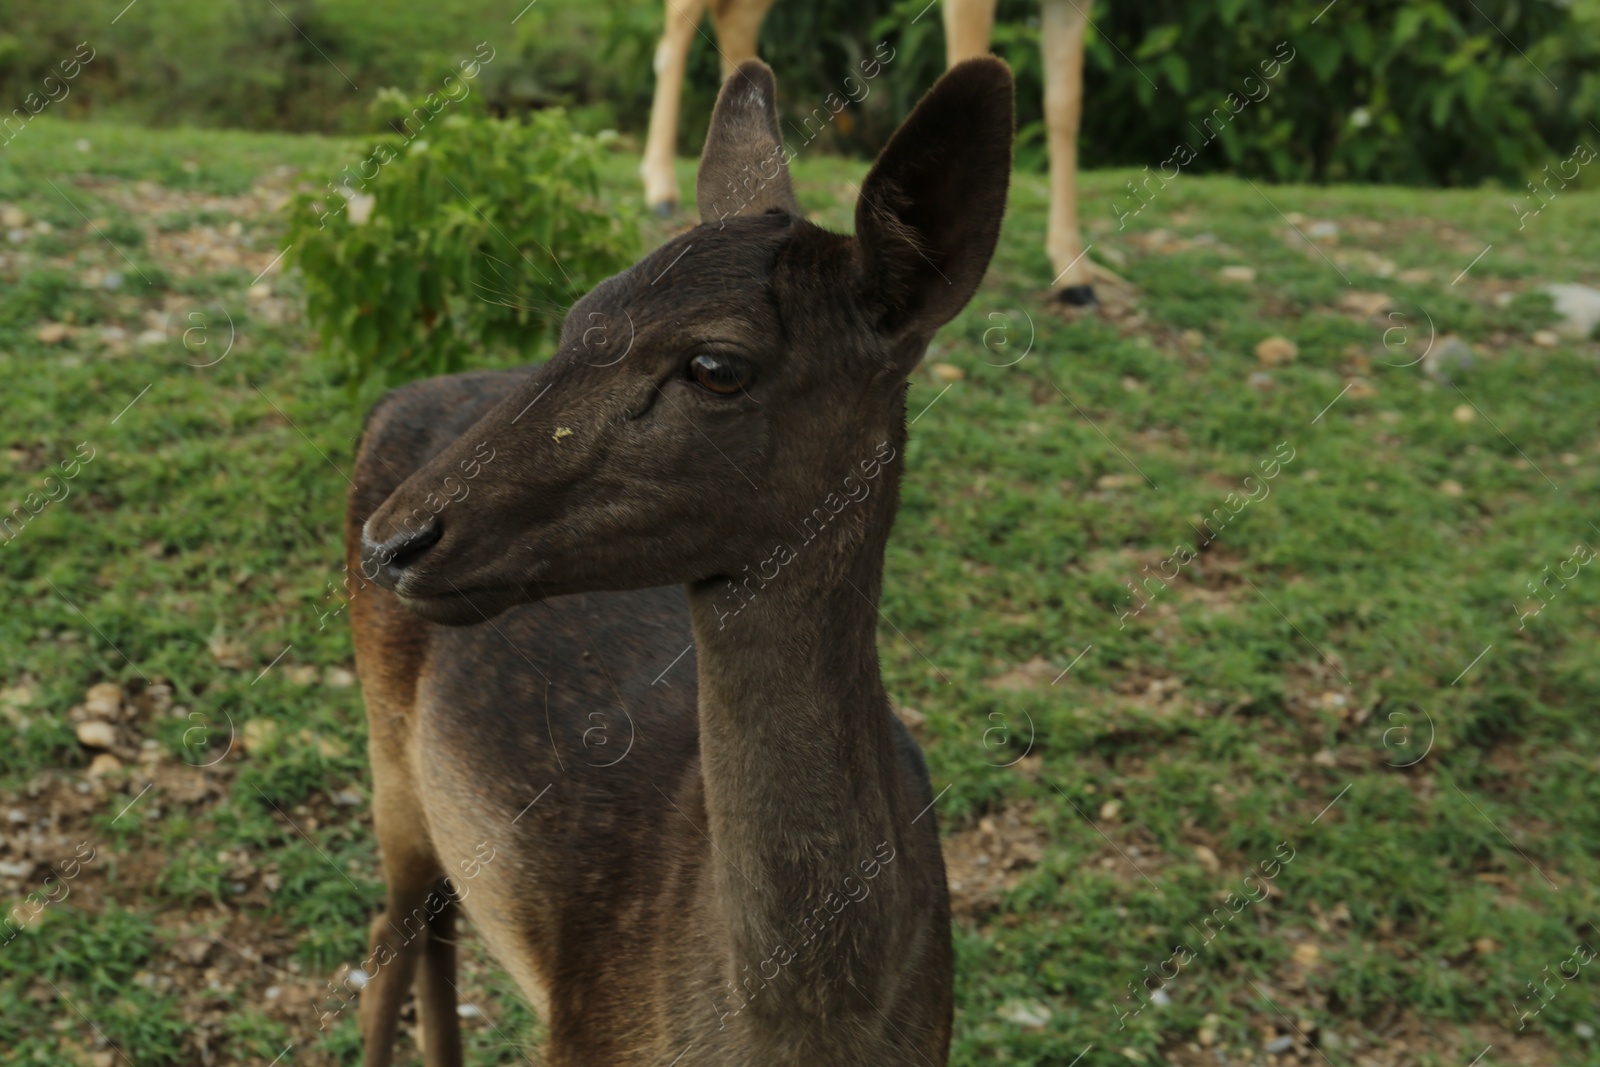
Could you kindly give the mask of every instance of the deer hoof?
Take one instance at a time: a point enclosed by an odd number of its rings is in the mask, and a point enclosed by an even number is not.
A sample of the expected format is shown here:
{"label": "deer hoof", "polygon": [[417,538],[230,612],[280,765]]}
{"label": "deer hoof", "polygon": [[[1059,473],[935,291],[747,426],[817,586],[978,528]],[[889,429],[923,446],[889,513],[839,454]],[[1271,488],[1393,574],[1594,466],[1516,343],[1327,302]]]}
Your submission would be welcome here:
{"label": "deer hoof", "polygon": [[669,200],[660,202],[650,205],[651,212],[658,217],[663,218],[667,218],[674,214],[678,205],[673,201]]}
{"label": "deer hoof", "polygon": [[1098,305],[1099,301],[1092,286],[1086,284],[1064,287],[1056,291],[1053,295],[1053,299],[1063,305],[1073,307],[1088,307]]}

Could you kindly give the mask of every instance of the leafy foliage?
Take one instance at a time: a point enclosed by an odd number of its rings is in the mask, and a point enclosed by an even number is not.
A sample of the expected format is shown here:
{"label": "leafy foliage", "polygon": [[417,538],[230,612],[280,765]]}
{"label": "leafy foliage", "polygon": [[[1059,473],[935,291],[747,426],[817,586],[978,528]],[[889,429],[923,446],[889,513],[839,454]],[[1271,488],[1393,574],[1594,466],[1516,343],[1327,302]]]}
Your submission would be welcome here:
{"label": "leafy foliage", "polygon": [[1283,42],[1293,56],[1267,96],[1231,122],[1213,147],[1200,149],[1194,169],[1264,174],[1281,180],[1370,181],[1457,185],[1493,178],[1513,180],[1569,154],[1576,138],[1590,133],[1586,120],[1600,116],[1600,6],[1588,0],[1565,4],[1556,0],[1344,0],[1325,9],[1255,0],[1220,0],[1211,4],[1162,3],[1112,6],[1090,46],[1084,154],[1087,163],[1156,164],[1182,142],[1197,143],[1195,130],[1233,95],[1253,93],[1246,82]]}
{"label": "leafy foliage", "polygon": [[405,140],[383,139],[366,159],[345,168],[323,193],[301,195],[291,204],[286,246],[304,274],[309,315],[331,353],[341,360],[352,389],[375,372],[390,383],[460,369],[477,346],[522,350],[558,326],[567,306],[600,280],[630,264],[638,253],[638,233],[632,217],[597,201],[597,167],[604,139],[577,133],[559,109],[535,113],[526,124],[471,112],[466,101],[458,109],[411,130]]}

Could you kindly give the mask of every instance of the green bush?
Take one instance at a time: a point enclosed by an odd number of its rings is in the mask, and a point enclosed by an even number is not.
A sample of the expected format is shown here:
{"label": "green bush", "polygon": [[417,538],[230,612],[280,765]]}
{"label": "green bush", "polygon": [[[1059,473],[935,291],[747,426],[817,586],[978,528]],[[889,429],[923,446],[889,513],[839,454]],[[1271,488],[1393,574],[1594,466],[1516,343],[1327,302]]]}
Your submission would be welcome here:
{"label": "green bush", "polygon": [[482,348],[521,353],[546,341],[574,299],[637,258],[639,241],[633,214],[599,202],[596,165],[605,139],[577,133],[562,110],[539,111],[526,123],[486,117],[469,96],[457,105],[434,97],[442,116],[420,106],[423,125],[408,127],[408,136],[381,139],[367,157],[344,168],[321,192],[299,195],[290,205],[287,247],[304,274],[309,315],[353,391],[374,374],[387,384],[461,369],[470,353]]}
{"label": "green bush", "polygon": [[[1088,164],[1156,165],[1186,141],[1196,150],[1195,170],[1226,170],[1287,180],[1459,185],[1499,179],[1520,184],[1526,175],[1569,156],[1577,140],[1595,135],[1588,121],[1600,118],[1600,5],[1593,0],[1342,0],[1330,6],[1235,0],[1196,5],[1163,0],[1149,4],[1110,6],[1089,51],[1083,155]],[[1261,100],[1205,127],[1230,94],[1247,95],[1246,77],[1261,78],[1261,62],[1273,59],[1281,41],[1292,55]]]}

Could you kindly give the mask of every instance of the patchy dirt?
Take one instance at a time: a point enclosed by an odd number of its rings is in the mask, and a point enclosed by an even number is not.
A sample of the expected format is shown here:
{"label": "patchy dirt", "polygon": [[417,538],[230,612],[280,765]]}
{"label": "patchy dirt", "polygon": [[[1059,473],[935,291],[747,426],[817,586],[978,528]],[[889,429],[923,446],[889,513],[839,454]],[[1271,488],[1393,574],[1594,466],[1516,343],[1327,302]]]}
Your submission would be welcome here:
{"label": "patchy dirt", "polygon": [[[1317,998],[1303,998],[1261,985],[1276,1007],[1269,1007],[1259,1000],[1250,1006],[1254,1045],[1242,1048],[1219,1042],[1216,1033],[1203,1024],[1192,1038],[1162,1050],[1167,1063],[1177,1067],[1281,1067],[1303,1064],[1336,1064],[1340,1067],[1404,1067],[1427,1062],[1494,1065],[1498,1067],[1558,1067],[1561,1063],[1555,1048],[1541,1034],[1518,1035],[1494,1025],[1479,1023],[1467,1027],[1465,1033],[1424,1020],[1410,1011],[1392,1011],[1365,1036],[1318,1028],[1309,1016],[1317,1009]],[[1492,1057],[1476,1058],[1493,1048]]]}
{"label": "patchy dirt", "polygon": [[953,914],[958,920],[976,922],[992,914],[998,907],[1003,893],[1017,885],[1030,869],[1038,865],[1043,858],[1047,835],[1032,823],[1033,805],[1024,802],[981,817],[976,826],[950,834],[944,842],[945,861]]}

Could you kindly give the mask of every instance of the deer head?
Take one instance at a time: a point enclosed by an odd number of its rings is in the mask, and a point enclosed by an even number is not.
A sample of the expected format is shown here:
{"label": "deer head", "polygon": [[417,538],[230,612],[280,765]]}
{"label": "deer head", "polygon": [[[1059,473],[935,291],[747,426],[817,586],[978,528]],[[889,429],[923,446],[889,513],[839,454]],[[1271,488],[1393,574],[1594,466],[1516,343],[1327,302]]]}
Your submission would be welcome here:
{"label": "deer head", "polygon": [[930,90],[892,138],[862,184],[852,238],[807,223],[791,192],[770,70],[760,61],[745,62],[725,83],[714,111],[697,182],[702,223],[593,289],[566,316],[556,354],[512,396],[398,487],[364,525],[363,569],[423,617],[445,624],[471,624],[516,604],[558,594],[715,581],[765,557],[821,502],[903,438],[905,384],[934,333],[973,296],[994,250],[1005,205],[1012,135],[1012,78],[1003,62],[988,57],[958,64]]}

